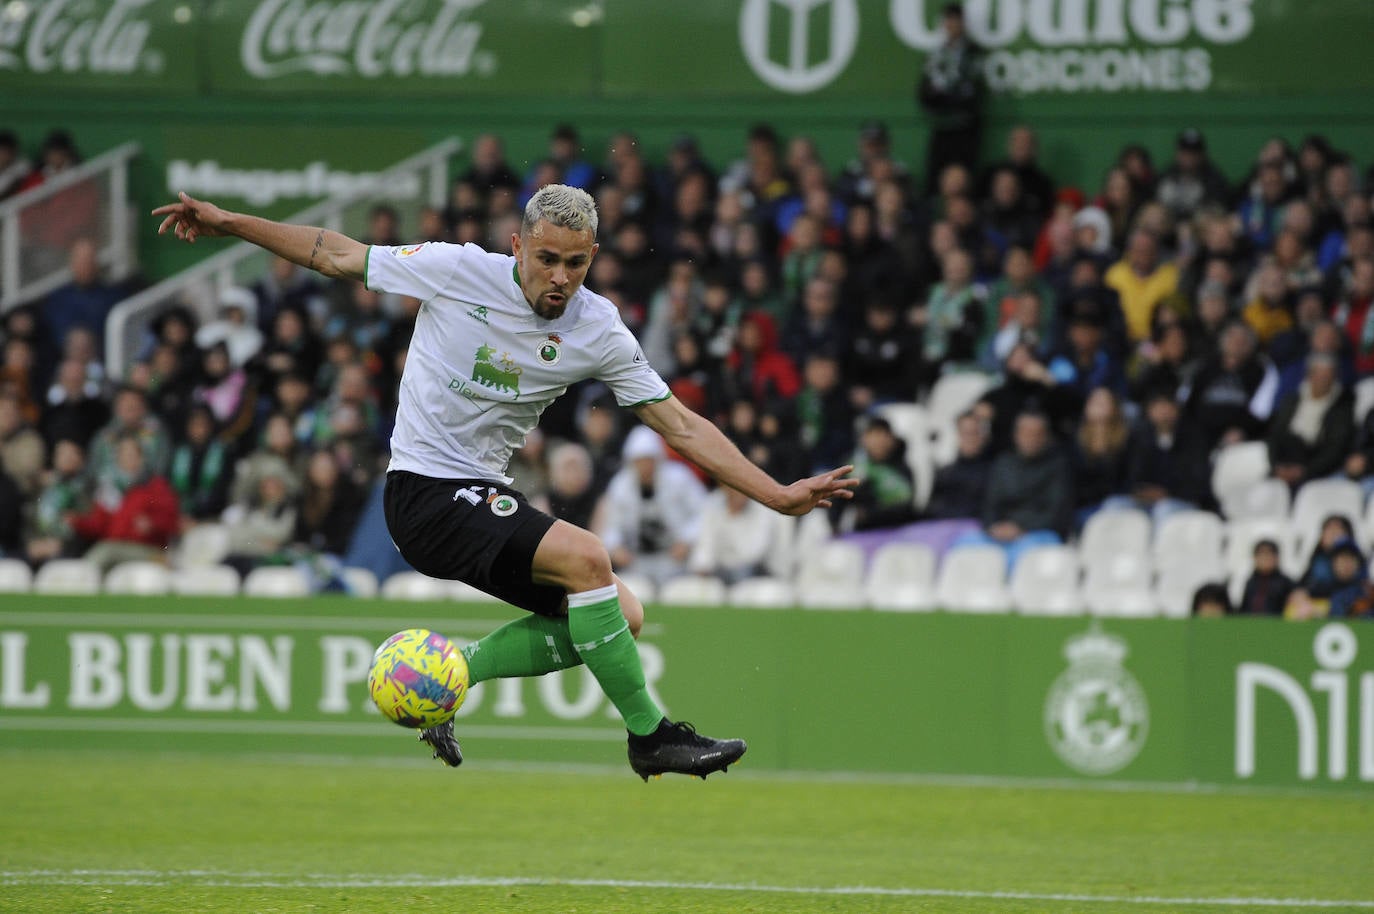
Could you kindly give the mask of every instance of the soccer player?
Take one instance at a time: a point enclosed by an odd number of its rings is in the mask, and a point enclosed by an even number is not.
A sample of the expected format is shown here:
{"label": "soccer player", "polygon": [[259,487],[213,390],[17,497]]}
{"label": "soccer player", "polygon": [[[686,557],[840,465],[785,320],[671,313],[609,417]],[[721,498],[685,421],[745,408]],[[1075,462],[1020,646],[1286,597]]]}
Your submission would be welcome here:
{"label": "soccer player", "polygon": [[[184,194],[152,212],[165,218],[158,229],[193,244],[200,237],[235,236],[326,276],[361,281],[370,289],[411,296],[422,301],[400,386],[384,505],[390,534],[407,562],[429,576],[464,581],[530,612],[464,648],[473,683],[495,678],[536,676],[585,663],[626,722],[630,766],[642,778],[672,772],[704,777],[737,761],[747,749],[743,739],[710,739],[683,722],[668,721],[648,691],[634,639],[643,621],[643,606],[613,573],[607,551],[594,534],[536,511],[509,483],[507,464],[548,405],[578,380],[598,378],[668,444],[723,483],[784,514],[799,515],[853,494],[847,466],[783,486],[748,460],[712,423],[680,404],[650,365],[612,303],[581,285],[598,250],[596,205],[586,191],[550,184],[528,202],[510,256],[489,253],[472,244],[366,245],[331,230],[279,223],[222,209]],[[451,722],[419,735],[443,762],[456,767],[463,759]]]}

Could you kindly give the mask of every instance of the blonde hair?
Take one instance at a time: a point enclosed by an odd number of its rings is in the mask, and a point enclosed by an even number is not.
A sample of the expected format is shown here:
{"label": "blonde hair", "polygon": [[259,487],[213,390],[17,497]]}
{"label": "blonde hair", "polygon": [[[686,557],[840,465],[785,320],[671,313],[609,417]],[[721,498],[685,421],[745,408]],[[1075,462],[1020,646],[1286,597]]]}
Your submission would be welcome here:
{"label": "blonde hair", "polygon": [[542,219],[552,225],[565,227],[577,232],[590,230],[592,237],[596,237],[599,221],[594,200],[587,192],[571,186],[559,184],[551,184],[543,187],[534,194],[525,207],[520,230],[522,235],[528,235],[533,227]]}

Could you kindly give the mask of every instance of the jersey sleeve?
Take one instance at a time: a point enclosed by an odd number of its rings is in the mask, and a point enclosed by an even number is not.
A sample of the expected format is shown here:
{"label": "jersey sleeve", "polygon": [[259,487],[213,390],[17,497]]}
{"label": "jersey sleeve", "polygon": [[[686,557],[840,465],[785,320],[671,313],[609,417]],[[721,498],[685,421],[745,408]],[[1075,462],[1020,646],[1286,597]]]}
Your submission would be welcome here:
{"label": "jersey sleeve", "polygon": [[428,242],[418,244],[395,246],[368,246],[364,277],[364,284],[368,289],[413,297],[425,301],[430,300],[446,286],[467,255],[465,246],[440,242]]}
{"label": "jersey sleeve", "polygon": [[619,405],[623,407],[632,407],[665,400],[671,395],[667,384],[650,365],[635,337],[617,316],[609,332],[601,363],[596,378],[606,384],[613,392]]}

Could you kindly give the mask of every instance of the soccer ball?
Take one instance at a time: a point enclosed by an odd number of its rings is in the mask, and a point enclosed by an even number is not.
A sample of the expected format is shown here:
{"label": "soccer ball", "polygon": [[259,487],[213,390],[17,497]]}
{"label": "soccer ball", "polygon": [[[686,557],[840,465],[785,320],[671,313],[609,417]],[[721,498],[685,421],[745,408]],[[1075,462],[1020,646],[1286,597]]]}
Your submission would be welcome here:
{"label": "soccer ball", "polygon": [[387,718],[404,727],[427,729],[451,720],[465,699],[469,683],[469,672],[465,659],[458,649],[443,635],[424,629],[408,629],[392,635],[375,652],[368,680],[369,696]]}

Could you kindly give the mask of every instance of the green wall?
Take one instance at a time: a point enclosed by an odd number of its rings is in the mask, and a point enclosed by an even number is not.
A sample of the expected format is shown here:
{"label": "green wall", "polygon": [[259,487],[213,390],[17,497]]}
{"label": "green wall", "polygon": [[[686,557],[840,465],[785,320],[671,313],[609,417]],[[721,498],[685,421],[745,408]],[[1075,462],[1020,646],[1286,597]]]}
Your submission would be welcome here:
{"label": "green wall", "polygon": [[[748,766],[759,769],[919,773],[1024,778],[1073,778],[1354,788],[1374,786],[1374,631],[1357,623],[1295,624],[1272,620],[1110,620],[796,610],[778,611],[653,607],[640,645],[648,680],[670,714],[692,720],[706,732],[749,739]],[[317,752],[405,757],[418,751],[410,734],[381,719],[367,704],[365,678],[373,647],[396,629],[425,626],[466,642],[511,618],[506,607],[317,598],[301,600],[5,596],[0,599],[0,744],[12,747],[198,749],[209,751]],[[458,721],[466,752],[479,758],[617,764],[623,759],[624,730],[590,674],[580,668],[538,679],[485,683],[473,689]]]}

